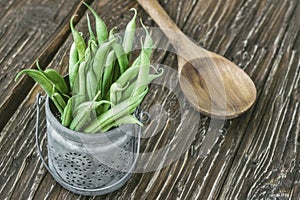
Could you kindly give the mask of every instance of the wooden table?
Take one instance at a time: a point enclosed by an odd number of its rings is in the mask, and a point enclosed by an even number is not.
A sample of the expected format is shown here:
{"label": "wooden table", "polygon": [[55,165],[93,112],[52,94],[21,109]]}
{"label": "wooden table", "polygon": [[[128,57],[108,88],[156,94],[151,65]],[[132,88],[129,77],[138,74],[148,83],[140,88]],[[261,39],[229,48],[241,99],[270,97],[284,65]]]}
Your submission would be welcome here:
{"label": "wooden table", "polygon": [[[300,199],[300,93],[299,89],[300,69],[299,51],[300,39],[300,2],[296,0],[161,0],[160,3],[183,31],[204,47],[220,54],[233,61],[250,75],[257,86],[258,94],[256,103],[249,111],[237,118],[230,120],[216,120],[198,114],[197,126],[192,135],[192,142],[178,159],[159,170],[134,174],[128,183],[118,191],[99,197],[91,197],[91,199],[272,199]],[[79,0],[66,1],[60,0],[13,0],[7,1],[1,0],[0,5],[0,106],[0,161],[0,199],[90,199],[69,192],[57,184],[41,163],[35,146],[35,119],[36,115],[35,95],[42,90],[27,76],[14,83],[15,74],[22,69],[35,67],[34,61],[38,58],[42,67],[54,68],[65,74],[68,61],[68,53],[72,40],[69,27],[69,20],[74,14],[78,14],[76,29],[86,30],[86,9]],[[182,133],[178,127],[190,117],[181,114],[175,94],[154,84],[143,104],[145,108],[151,108],[155,105],[161,106],[167,114],[168,119],[158,133],[152,137],[143,139],[141,152],[154,151],[168,145],[172,138]],[[103,18],[110,28],[117,26],[121,31],[133,14],[128,10],[132,7],[137,8],[139,15],[148,26],[156,26],[135,0],[128,0],[86,0]],[[161,51],[153,56],[153,62],[162,63],[176,70],[177,66],[176,55],[166,51]],[[43,133],[41,138],[43,150],[46,154],[46,137]],[[45,132],[45,119],[39,125],[40,131]],[[179,88],[178,83],[174,82],[174,86]]]}

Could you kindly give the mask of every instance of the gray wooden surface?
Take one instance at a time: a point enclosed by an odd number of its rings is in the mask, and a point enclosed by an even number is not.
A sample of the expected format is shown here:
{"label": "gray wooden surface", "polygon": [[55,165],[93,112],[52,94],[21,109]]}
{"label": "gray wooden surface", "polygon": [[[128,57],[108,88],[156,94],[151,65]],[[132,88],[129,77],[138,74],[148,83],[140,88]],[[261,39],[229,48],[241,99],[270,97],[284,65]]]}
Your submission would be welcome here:
{"label": "gray wooden surface", "polygon": [[[99,197],[82,197],[69,192],[56,183],[42,165],[36,151],[35,140],[35,95],[42,90],[30,79],[25,77],[18,82],[14,82],[15,73],[24,68],[35,67],[34,63],[37,58],[43,67],[55,68],[65,74],[68,61],[68,52],[71,42],[69,22],[72,15],[78,14],[76,27],[80,30],[86,30],[86,10],[79,1],[47,0],[0,0],[0,123],[0,199],[227,199],[300,199],[300,107],[300,93],[299,89],[300,69],[299,53],[300,37],[300,1],[294,0],[161,0],[161,4],[172,18],[184,32],[204,47],[222,55],[236,63],[251,76],[258,90],[258,97],[254,106],[245,114],[232,120],[218,120],[200,115],[190,115],[193,111],[184,99],[183,104],[188,107],[188,116],[181,113],[178,99],[171,91],[153,84],[149,94],[143,103],[144,108],[153,109],[157,104],[166,112],[167,120],[156,135],[142,140],[141,152],[155,151],[169,144],[172,139],[181,135],[186,121],[198,120],[189,128],[193,133],[182,138],[183,143],[192,142],[178,160],[159,170],[134,174],[128,183],[118,191]],[[87,1],[103,18],[110,28],[117,26],[121,31],[133,14],[128,11],[132,7],[137,8],[139,15],[148,26],[157,26],[134,0],[95,0]],[[151,61],[158,63],[162,63],[177,70],[176,56],[168,51],[157,51]],[[40,137],[45,155],[46,138],[44,134]],[[44,117],[39,126],[41,132],[46,132]],[[155,160],[145,161],[145,166],[151,165]],[[179,84],[174,82],[174,88],[180,92]],[[144,134],[151,134],[151,129],[147,129]]]}

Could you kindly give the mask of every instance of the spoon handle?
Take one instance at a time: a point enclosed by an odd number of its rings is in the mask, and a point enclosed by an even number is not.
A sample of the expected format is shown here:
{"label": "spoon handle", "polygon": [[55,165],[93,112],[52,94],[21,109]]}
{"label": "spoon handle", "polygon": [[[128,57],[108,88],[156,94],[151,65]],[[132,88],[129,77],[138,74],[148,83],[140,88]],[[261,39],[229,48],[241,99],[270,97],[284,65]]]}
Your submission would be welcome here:
{"label": "spoon handle", "polygon": [[143,8],[152,18],[165,34],[173,45],[175,46],[175,49],[185,43],[189,40],[184,34],[177,26],[172,20],[166,12],[157,1],[158,0],[137,0],[139,3]]}

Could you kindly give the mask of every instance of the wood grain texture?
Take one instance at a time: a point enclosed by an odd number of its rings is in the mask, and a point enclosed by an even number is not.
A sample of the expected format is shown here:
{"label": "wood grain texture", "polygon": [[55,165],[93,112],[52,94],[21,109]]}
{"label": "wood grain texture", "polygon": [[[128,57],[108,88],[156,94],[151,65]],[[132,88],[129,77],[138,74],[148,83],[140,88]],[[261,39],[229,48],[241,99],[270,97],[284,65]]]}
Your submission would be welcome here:
{"label": "wood grain texture", "polygon": [[[192,139],[192,147],[185,151],[179,159],[160,170],[151,172],[134,174],[128,183],[118,191],[99,197],[84,197],[73,194],[59,186],[41,164],[37,154],[34,139],[35,117],[34,99],[37,92],[42,90],[38,87],[33,87],[26,97],[20,97],[17,110],[12,110],[13,115],[8,120],[0,134],[0,197],[6,199],[150,199],[300,199],[300,159],[299,155],[300,137],[300,95],[299,90],[300,68],[299,56],[300,32],[300,3],[296,0],[259,0],[198,0],[178,1],[164,0],[159,2],[183,32],[208,49],[223,55],[237,64],[251,76],[258,88],[258,98],[251,110],[239,118],[224,121],[198,116],[192,135],[188,135],[182,139],[186,144]],[[184,120],[193,121],[192,115],[182,115],[177,97],[172,91],[152,84],[150,92],[143,103],[144,108],[150,110],[159,105],[165,110],[166,121],[161,120],[159,133],[142,141],[141,152],[148,152],[162,148],[181,135]],[[111,28],[117,24],[120,30],[132,16],[128,8],[135,7],[148,26],[155,26],[155,24],[135,1],[113,1],[104,0],[93,2],[92,7],[98,11]],[[58,48],[49,58],[45,55],[47,66],[58,69],[65,74],[69,47],[71,43],[71,37],[67,33]],[[2,36],[9,37],[3,33],[11,29],[20,30],[15,27],[11,27],[7,16],[11,13],[10,9],[22,7],[20,2],[13,6],[15,1],[10,1],[3,6],[1,1],[1,23],[9,25],[1,29],[1,44],[3,44]],[[175,55],[171,52],[157,51],[153,58],[153,62],[166,64],[177,71],[177,61]],[[34,50],[23,57],[19,57],[18,63],[32,63],[43,52],[47,52],[48,46],[42,51],[37,42]],[[0,56],[7,61],[16,62],[13,56],[22,45],[17,42],[14,48],[1,46]],[[8,90],[5,86],[9,84],[16,71],[20,69],[20,65],[14,68],[6,82],[1,82],[1,88],[8,98],[12,98],[17,89]],[[76,27],[81,30],[86,27],[84,14]],[[52,29],[60,32],[68,22],[67,18],[60,26]],[[41,135],[43,150],[46,156],[46,137]],[[155,156],[143,164],[150,166],[155,164]],[[45,121],[43,118],[38,128],[45,133]],[[9,71],[9,65],[1,65],[1,71]],[[174,82],[174,88],[180,92],[179,82]],[[40,41],[42,36],[35,34],[35,41]],[[21,43],[26,40],[31,44],[31,40],[24,36]],[[144,134],[151,135],[150,127]],[[24,83],[20,83],[20,88],[25,88]],[[183,100],[184,105],[189,106],[188,102]],[[173,74],[167,74],[171,80]],[[69,13],[75,11],[70,7]],[[10,112],[6,106],[5,111]],[[48,44],[53,44],[48,40]],[[168,82],[167,78],[163,81]]]}

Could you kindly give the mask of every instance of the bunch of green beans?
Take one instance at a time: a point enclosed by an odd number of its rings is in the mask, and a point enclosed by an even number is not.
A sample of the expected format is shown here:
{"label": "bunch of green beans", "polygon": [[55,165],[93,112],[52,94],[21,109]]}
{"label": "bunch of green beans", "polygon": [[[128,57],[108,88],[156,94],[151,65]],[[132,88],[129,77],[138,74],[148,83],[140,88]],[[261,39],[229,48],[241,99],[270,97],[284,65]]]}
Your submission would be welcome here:
{"label": "bunch of green beans", "polygon": [[18,73],[16,79],[25,74],[33,78],[44,90],[55,105],[60,115],[61,124],[73,130],[88,133],[105,132],[112,128],[125,124],[142,124],[133,114],[142,101],[148,91],[148,86],[151,81],[163,73],[156,70],[154,74],[150,73],[152,67],[150,64],[150,58],[152,53],[153,43],[152,39],[147,29],[141,21],[141,25],[145,30],[146,35],[143,42],[141,38],[141,51],[139,56],[132,61],[131,54],[135,34],[137,13],[135,9],[131,9],[134,13],[134,15],[127,25],[122,40],[114,35],[114,28],[108,32],[106,24],[90,6],[84,3],[93,15],[95,20],[95,35],[89,17],[87,14],[87,20],[89,36],[88,40],[83,37],[82,33],[75,29],[73,23],[74,15],[70,21],[70,26],[73,38],[73,42],[70,49],[69,58],[69,67],[68,78],[64,79],[58,72],[53,69],[42,70],[37,61],[37,69],[24,69]]}

